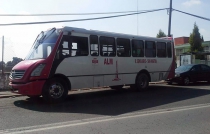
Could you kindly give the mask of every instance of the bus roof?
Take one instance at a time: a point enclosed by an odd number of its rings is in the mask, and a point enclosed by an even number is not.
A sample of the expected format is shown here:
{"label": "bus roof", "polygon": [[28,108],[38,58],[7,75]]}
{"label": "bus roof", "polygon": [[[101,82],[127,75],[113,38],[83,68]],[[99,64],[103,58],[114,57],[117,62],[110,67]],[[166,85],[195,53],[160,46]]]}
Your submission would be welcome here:
{"label": "bus roof", "polygon": [[98,35],[102,36],[115,37],[127,38],[132,39],[130,38],[135,39],[140,39],[144,40],[159,41],[170,42],[173,40],[169,40],[164,38],[158,38],[143,36],[132,35],[119,33],[109,32],[102,31],[92,30],[88,30],[81,28],[69,27],[65,26],[64,28],[63,26],[63,31],[66,32],[71,32],[82,33],[87,34]]}

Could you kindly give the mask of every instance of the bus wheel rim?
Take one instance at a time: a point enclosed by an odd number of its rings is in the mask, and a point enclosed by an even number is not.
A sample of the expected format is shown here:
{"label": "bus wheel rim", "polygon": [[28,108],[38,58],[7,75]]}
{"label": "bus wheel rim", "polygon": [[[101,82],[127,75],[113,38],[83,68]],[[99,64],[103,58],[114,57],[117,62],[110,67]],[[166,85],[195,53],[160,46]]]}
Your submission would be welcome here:
{"label": "bus wheel rim", "polygon": [[145,88],[147,83],[147,81],[146,76],[142,75],[141,77],[140,75],[139,84],[141,88]]}
{"label": "bus wheel rim", "polygon": [[64,89],[62,85],[59,83],[55,83],[51,85],[49,89],[49,93],[52,98],[57,99],[61,97],[62,97],[63,93],[64,93]]}

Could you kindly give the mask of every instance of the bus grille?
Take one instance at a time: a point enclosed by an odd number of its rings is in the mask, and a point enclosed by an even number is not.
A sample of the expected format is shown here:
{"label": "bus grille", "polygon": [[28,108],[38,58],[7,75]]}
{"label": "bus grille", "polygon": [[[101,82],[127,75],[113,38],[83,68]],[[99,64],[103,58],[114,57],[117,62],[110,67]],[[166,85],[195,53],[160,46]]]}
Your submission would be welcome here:
{"label": "bus grille", "polygon": [[11,79],[20,79],[24,76],[25,70],[12,70],[9,77]]}

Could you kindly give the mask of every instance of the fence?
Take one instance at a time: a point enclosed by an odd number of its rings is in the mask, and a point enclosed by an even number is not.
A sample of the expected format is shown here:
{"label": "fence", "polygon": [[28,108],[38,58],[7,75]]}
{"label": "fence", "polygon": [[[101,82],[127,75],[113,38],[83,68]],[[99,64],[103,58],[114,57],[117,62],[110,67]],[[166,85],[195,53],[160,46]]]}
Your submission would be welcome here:
{"label": "fence", "polygon": [[0,74],[0,90],[5,90],[9,89],[9,77],[10,73],[5,73],[4,75],[6,76],[2,77]]}

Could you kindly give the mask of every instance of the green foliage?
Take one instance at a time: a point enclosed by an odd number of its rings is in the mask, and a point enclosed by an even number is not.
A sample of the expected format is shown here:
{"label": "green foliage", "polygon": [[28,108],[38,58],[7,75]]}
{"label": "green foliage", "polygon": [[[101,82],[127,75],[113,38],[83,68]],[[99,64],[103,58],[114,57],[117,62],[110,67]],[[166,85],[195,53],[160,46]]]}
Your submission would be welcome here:
{"label": "green foliage", "polygon": [[158,34],[156,36],[157,38],[166,37],[166,34],[160,29]]}
{"label": "green foliage", "polygon": [[8,61],[6,64],[5,68],[5,72],[10,72],[14,66],[18,63],[24,59],[22,59],[17,57],[13,57],[13,60],[12,61]]}
{"label": "green foliage", "polygon": [[[203,51],[203,48],[201,44],[202,44],[202,40],[201,35],[200,36],[198,25],[197,27],[196,23],[194,23],[194,27],[192,33],[190,33],[189,44],[190,42],[190,52],[199,52]],[[202,57],[203,56],[196,55],[196,59],[201,59]]]}
{"label": "green foliage", "polygon": [[12,66],[12,67],[16,65],[18,63],[24,59],[22,59],[17,57],[13,57],[13,60],[12,61],[8,61],[6,65],[8,66]]}

